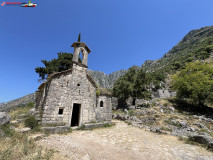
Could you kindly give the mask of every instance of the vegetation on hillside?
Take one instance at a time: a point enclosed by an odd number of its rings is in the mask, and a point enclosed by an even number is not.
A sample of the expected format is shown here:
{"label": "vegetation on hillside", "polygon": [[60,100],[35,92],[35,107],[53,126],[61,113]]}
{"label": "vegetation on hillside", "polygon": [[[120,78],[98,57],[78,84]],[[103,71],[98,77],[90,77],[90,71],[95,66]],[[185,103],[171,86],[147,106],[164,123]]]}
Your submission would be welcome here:
{"label": "vegetation on hillside", "polygon": [[126,74],[125,74],[119,78],[118,79],[115,83],[113,89],[113,96],[117,97],[119,102],[119,106],[125,106],[125,101],[130,97],[134,98],[133,99],[133,104],[134,104],[136,99],[150,99],[151,97],[151,91],[153,90],[155,91],[163,87],[159,84],[162,82],[164,82],[165,78],[165,74],[164,73],[156,72],[151,72],[147,73],[142,69],[144,68],[131,67]]}
{"label": "vegetation on hillside", "polygon": [[[54,157],[54,151],[50,150],[47,150],[41,147],[36,145],[35,141],[33,139],[29,139],[30,133],[19,133],[15,131],[14,126],[18,128],[21,127],[25,126],[22,121],[20,124],[11,124],[11,123],[0,126],[0,158],[1,160],[24,159],[53,159]],[[27,116],[29,116],[29,110],[34,106],[34,102],[31,102],[26,105],[21,107],[17,107],[12,110],[10,110],[9,115],[11,115],[12,121],[17,120],[17,118],[24,118],[28,119]],[[27,122],[31,124],[33,123],[29,122]],[[22,116],[22,117],[19,116],[23,115]]]}
{"label": "vegetation on hillside", "polygon": [[52,157],[55,151],[50,150],[46,150],[41,147],[37,146],[35,142],[33,140],[29,140],[27,136],[28,135],[17,133],[16,133],[9,128],[9,126],[8,126],[3,129],[8,131],[7,132],[7,134],[4,138],[0,138],[0,158],[1,160],[24,159],[36,159],[34,160],[41,159],[45,159],[45,160],[54,158]]}
{"label": "vegetation on hillside", "polygon": [[213,52],[213,26],[209,27],[205,27],[197,30],[193,30],[188,33],[180,42],[167,53],[160,59],[155,61],[148,61],[144,63],[142,67],[146,70],[150,72],[153,71],[157,72],[156,71],[167,74],[173,74],[178,70],[182,69],[184,67],[186,63],[191,62],[197,60],[203,60],[209,58],[210,56]]}
{"label": "vegetation on hillside", "polygon": [[186,65],[185,69],[183,69],[172,77],[172,85],[174,90],[177,91],[177,97],[181,99],[186,98],[191,99],[194,103],[198,103],[200,107],[201,107],[208,103],[213,104],[213,68],[209,64],[196,61],[197,62],[192,62]]}
{"label": "vegetation on hillside", "polygon": [[[212,102],[213,97],[212,92],[212,84],[206,81],[212,78],[212,76],[210,76],[212,68],[209,68],[209,65],[203,64],[200,62],[192,63],[185,69],[186,65],[191,62],[197,61],[202,61],[208,58],[212,55],[213,51],[213,26],[211,27],[206,27],[196,30],[190,32],[174,47],[166,54],[160,59],[155,61],[146,61],[142,66],[143,71],[146,72],[145,82],[143,78],[135,76],[138,74],[138,70],[133,71],[130,69],[124,76],[119,78],[116,82],[113,89],[114,96],[118,97],[120,99],[125,100],[130,97],[139,98],[133,94],[137,90],[137,86],[135,84],[137,78],[138,83],[143,83],[149,91],[155,91],[159,89],[164,86],[165,78],[169,75],[174,74],[179,71],[182,71],[174,76],[173,81],[174,88],[178,93],[178,98],[188,98],[194,101],[199,101],[200,105],[204,105],[204,103],[208,103]],[[192,72],[189,71],[190,66],[194,66],[195,68]],[[137,91],[137,95],[142,95],[146,92],[142,91],[139,94]],[[189,82],[191,78],[194,78],[193,81]],[[191,73],[191,75],[187,75],[187,73]]]}
{"label": "vegetation on hillside", "polygon": [[133,99],[133,103],[134,103],[136,98],[151,98],[151,94],[148,90],[148,80],[147,75],[144,71],[144,70],[132,67],[133,68],[130,68],[126,74],[118,79],[115,83],[113,89],[113,95],[118,98],[119,102],[120,107],[121,106],[125,105],[125,101],[130,97],[134,98]]}

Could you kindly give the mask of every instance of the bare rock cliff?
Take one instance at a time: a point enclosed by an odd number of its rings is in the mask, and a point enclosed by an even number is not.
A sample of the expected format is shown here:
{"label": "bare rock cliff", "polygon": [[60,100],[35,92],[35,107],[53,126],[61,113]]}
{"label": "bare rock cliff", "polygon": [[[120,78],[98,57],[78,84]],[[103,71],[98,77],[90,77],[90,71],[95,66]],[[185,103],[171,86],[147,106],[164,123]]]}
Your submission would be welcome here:
{"label": "bare rock cliff", "polygon": [[95,71],[87,69],[89,70],[87,71],[88,73],[99,86],[103,88],[112,89],[115,82],[118,78],[124,75],[127,71],[128,70],[123,70],[117,71],[107,75],[103,72],[99,71]]}

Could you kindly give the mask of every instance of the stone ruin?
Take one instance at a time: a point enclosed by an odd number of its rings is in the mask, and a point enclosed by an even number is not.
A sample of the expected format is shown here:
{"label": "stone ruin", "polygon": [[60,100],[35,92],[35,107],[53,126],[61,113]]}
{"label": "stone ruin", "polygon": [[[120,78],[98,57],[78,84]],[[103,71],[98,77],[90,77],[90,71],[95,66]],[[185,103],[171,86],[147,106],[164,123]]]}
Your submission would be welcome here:
{"label": "stone ruin", "polygon": [[[100,92],[99,96],[97,93],[98,88],[94,80],[89,76],[87,72],[87,67],[88,55],[91,51],[84,42],[74,42],[71,47],[74,47],[74,51],[72,63],[72,67],[68,70],[52,74],[48,78],[46,82],[42,83],[39,87],[37,92],[35,109],[39,112],[40,118],[42,124],[55,124],[69,126],[80,126],[87,123],[96,122],[111,121],[112,117],[112,112],[111,95],[106,92]],[[82,63],[79,62],[79,57],[80,51],[82,54]]]}

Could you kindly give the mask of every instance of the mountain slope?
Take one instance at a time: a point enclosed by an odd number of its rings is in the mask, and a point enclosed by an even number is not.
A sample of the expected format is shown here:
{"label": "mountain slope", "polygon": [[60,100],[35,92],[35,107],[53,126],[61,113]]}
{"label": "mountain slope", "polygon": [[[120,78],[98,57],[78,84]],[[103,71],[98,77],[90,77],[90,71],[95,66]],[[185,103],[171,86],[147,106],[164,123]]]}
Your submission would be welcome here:
{"label": "mountain slope", "polygon": [[9,111],[9,110],[14,108],[17,107],[25,105],[30,102],[34,102],[35,100],[35,93],[31,93],[33,94],[29,94],[20,98],[10,101],[6,103],[1,104],[0,107],[0,111]]}
{"label": "mountain slope", "polygon": [[142,66],[145,69],[149,71],[163,71],[167,73],[172,73],[170,72],[175,71],[184,66],[185,63],[190,62],[196,60],[204,60],[211,56],[212,56],[213,50],[213,26],[208,26],[210,27],[205,27],[198,29],[190,31],[182,40],[167,53],[161,58],[153,61],[151,60],[146,61]]}

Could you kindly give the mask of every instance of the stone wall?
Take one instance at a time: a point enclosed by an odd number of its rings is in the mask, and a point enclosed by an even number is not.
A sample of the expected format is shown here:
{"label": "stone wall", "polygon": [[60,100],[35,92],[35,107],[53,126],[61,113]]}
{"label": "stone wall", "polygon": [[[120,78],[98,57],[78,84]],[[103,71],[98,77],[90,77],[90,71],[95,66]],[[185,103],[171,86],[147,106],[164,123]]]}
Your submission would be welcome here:
{"label": "stone wall", "polygon": [[[97,121],[111,121],[112,119],[112,106],[111,97],[103,95],[101,97],[100,95],[97,99],[96,117]],[[101,101],[103,102],[103,106],[101,108]]]}
{"label": "stone wall", "polygon": [[115,110],[117,109],[118,105],[118,99],[116,97],[112,97],[111,101],[112,103],[112,109]]}
{"label": "stone wall", "polygon": [[[55,74],[47,83],[45,87],[43,98],[44,102],[42,103],[40,107],[43,111],[42,122],[43,124],[50,123],[63,123],[67,125],[71,125],[71,121],[73,106],[74,103],[81,104],[80,115],[80,124],[88,123],[96,120],[95,107],[96,109],[96,87],[90,81],[87,76],[86,68],[80,66],[76,64],[73,64],[73,69],[65,72]],[[60,108],[63,109],[63,114],[61,115],[58,114]]]}

